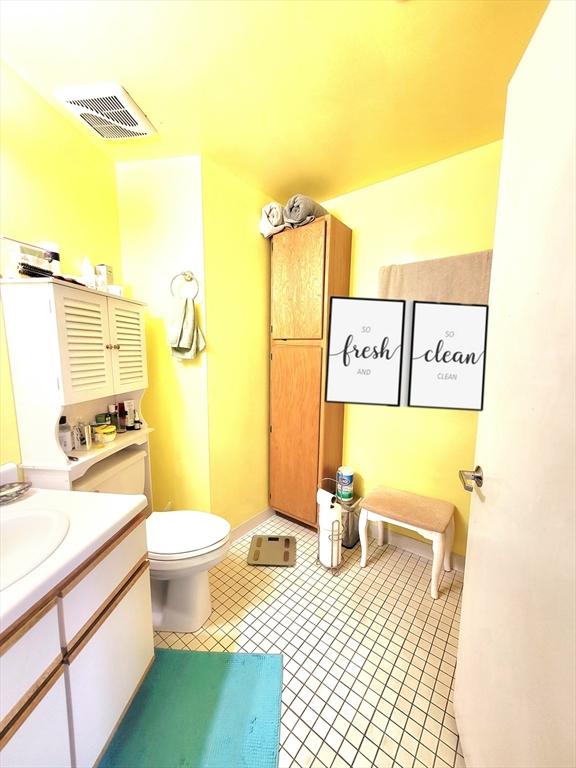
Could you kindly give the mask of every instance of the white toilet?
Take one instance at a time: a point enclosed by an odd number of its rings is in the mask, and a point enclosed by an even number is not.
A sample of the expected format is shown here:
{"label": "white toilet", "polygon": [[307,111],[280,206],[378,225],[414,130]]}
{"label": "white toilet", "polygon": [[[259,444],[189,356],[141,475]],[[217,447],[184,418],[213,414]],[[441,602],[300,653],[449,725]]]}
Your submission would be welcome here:
{"label": "white toilet", "polygon": [[[207,620],[211,612],[211,602],[208,571],[226,557],[229,547],[230,525],[225,519],[210,513],[186,510],[165,512],[152,512],[146,523],[151,578],[153,621],[155,629],[164,631],[192,632],[199,629]],[[144,493],[146,452],[139,450],[131,450],[117,454],[100,462],[74,484],[74,490],[113,493]]]}
{"label": "white toilet", "polygon": [[230,525],[225,519],[210,513],[194,511],[173,511],[169,512],[153,512],[146,522],[151,577],[153,620],[156,629],[184,632],[196,631],[205,623],[211,612],[208,570],[225,558],[229,548]]}

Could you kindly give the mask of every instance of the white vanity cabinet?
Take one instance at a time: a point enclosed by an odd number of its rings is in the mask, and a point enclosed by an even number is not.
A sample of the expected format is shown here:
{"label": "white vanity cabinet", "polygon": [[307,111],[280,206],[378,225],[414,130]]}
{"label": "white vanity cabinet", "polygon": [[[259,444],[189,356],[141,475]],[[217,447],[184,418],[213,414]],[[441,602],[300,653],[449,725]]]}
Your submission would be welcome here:
{"label": "white vanity cabinet", "polygon": [[49,304],[53,303],[57,327],[60,363],[57,377],[62,394],[62,404],[66,405],[146,388],[147,384],[145,337],[142,306],[138,303],[105,295],[97,292],[64,285],[51,285],[53,295],[48,298]]}
{"label": "white vanity cabinet", "polygon": [[28,406],[33,396],[49,397],[62,406],[147,388],[146,353],[143,312],[143,304],[53,279],[2,280],[2,299],[15,397],[21,390]]}
{"label": "white vanity cabinet", "polygon": [[75,766],[94,766],[103,752],[146,673],[153,659],[153,644],[151,626],[151,606],[149,571],[147,562],[123,588],[101,615],[96,629],[66,655],[67,664],[66,674],[69,684],[72,726],[74,735]]}
{"label": "white vanity cabinet", "polygon": [[67,712],[67,704],[64,677],[62,671],[42,692],[38,701],[30,703],[30,713],[24,713],[24,720],[16,729],[13,735],[8,738],[5,745],[0,747],[0,767],[5,768],[68,768],[72,765],[71,758]]}
{"label": "white vanity cabinet", "polygon": [[86,570],[68,583],[59,593],[60,624],[66,676],[70,699],[71,726],[74,736],[75,766],[94,766],[113,733],[134,693],[139,686],[153,659],[153,641],[150,586],[145,529],[143,518],[137,518],[134,525],[126,529]]}
{"label": "white vanity cabinet", "polygon": [[7,634],[0,643],[0,767],[5,768],[66,768],[71,766],[71,758],[63,659],[60,645],[57,600],[54,596],[50,601],[27,617],[24,623],[13,632]]}
{"label": "white vanity cabinet", "polygon": [[[1,293],[21,453],[21,464],[27,480],[37,487],[71,490],[74,483],[93,464],[116,452],[132,445],[146,446],[148,429],[123,433],[114,442],[88,452],[64,453],[58,441],[58,423],[61,415],[66,416],[69,424],[92,420],[97,413],[105,412],[109,403],[127,399],[134,400],[137,410],[148,383],[144,319],[144,305],[140,302],[115,296],[51,278],[1,281]],[[150,471],[147,467],[146,492],[150,501]]]}
{"label": "white vanity cabinet", "polygon": [[[53,313],[56,326],[51,329],[57,333],[57,343],[59,359],[54,371],[62,405],[109,396],[114,392],[110,335],[108,316],[108,298],[104,295],[61,286],[50,286],[47,294],[48,312]],[[12,363],[14,346],[9,336]],[[4,298],[4,307],[9,306]]]}
{"label": "white vanity cabinet", "polygon": [[56,585],[23,616],[0,635],[0,768],[87,768],[96,765],[154,659],[151,599],[145,528],[145,514],[142,510]]}

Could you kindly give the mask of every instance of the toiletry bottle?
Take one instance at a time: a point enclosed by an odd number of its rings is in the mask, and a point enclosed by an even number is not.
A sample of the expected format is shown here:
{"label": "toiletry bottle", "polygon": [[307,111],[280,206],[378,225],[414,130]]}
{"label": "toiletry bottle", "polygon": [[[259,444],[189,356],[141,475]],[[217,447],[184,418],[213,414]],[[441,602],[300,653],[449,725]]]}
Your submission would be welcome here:
{"label": "toiletry bottle", "polygon": [[96,285],[94,267],[86,256],[83,260],[81,268],[82,281],[86,287],[94,289]]}
{"label": "toiletry bottle", "polygon": [[37,244],[38,246],[44,249],[51,267],[52,274],[55,276],[59,276],[62,274],[61,270],[60,251],[60,247],[58,243],[51,241],[42,241]]}
{"label": "toiletry bottle", "polygon": [[142,427],[142,422],[139,416],[139,412],[135,410],[134,421],[134,429],[139,431]]}
{"label": "toiletry bottle", "polygon": [[119,420],[117,431],[118,433],[122,433],[126,431],[126,411],[124,406],[124,402],[118,402],[118,422]]}
{"label": "toiletry bottle", "polygon": [[55,276],[59,276],[62,274],[61,269],[60,254],[55,251],[47,251],[51,260],[52,274]]}
{"label": "toiletry bottle", "polygon": [[83,439],[83,449],[89,451],[92,447],[92,430],[90,424],[82,423]]}
{"label": "toiletry bottle", "polygon": [[69,452],[73,450],[71,428],[68,423],[67,425],[66,416],[61,416],[59,422],[59,441],[62,448],[65,453]]}
{"label": "toiletry bottle", "polygon": [[83,427],[82,422],[78,421],[71,429],[72,445],[72,450],[81,450],[83,446],[83,440],[82,442],[83,434]]}
{"label": "toiletry bottle", "polygon": [[118,409],[115,403],[111,404],[108,404],[108,410],[110,417],[110,424],[115,425],[118,431],[119,426]]}
{"label": "toiletry bottle", "polygon": [[135,427],[134,423],[135,419],[135,405],[134,400],[127,400],[123,402],[126,414],[126,429],[132,431]]}

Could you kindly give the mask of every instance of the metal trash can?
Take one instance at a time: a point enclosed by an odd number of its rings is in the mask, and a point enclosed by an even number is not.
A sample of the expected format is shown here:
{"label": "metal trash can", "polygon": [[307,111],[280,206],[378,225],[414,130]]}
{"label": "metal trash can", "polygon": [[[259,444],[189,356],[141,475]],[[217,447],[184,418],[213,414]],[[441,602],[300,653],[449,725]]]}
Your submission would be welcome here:
{"label": "metal trash can", "polygon": [[362,498],[358,498],[350,503],[340,501],[342,509],[342,525],[343,529],[342,536],[342,545],[349,549],[353,548],[359,541],[359,503]]}
{"label": "metal trash can", "polygon": [[[356,496],[349,501],[345,501],[339,498],[338,501],[342,509],[342,545],[349,549],[353,548],[359,541],[359,507],[360,503],[364,498]],[[324,483],[329,483],[329,490],[336,495],[337,481],[335,478],[322,478],[319,488],[323,488]]]}

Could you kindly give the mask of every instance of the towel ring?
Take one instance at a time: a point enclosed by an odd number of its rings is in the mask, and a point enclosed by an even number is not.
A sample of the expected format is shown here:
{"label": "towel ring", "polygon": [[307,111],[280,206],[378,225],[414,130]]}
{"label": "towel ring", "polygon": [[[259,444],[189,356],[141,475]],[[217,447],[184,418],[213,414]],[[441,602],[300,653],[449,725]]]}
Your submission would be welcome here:
{"label": "towel ring", "polygon": [[[184,271],[174,276],[171,282],[170,287],[171,292],[174,297],[181,298],[188,298],[195,299],[198,294],[199,290],[199,285],[198,281],[194,275],[191,271]],[[181,296],[179,292],[177,293],[174,292],[174,284],[178,279],[183,278],[187,283],[192,282],[195,286],[195,292],[190,296]]]}

